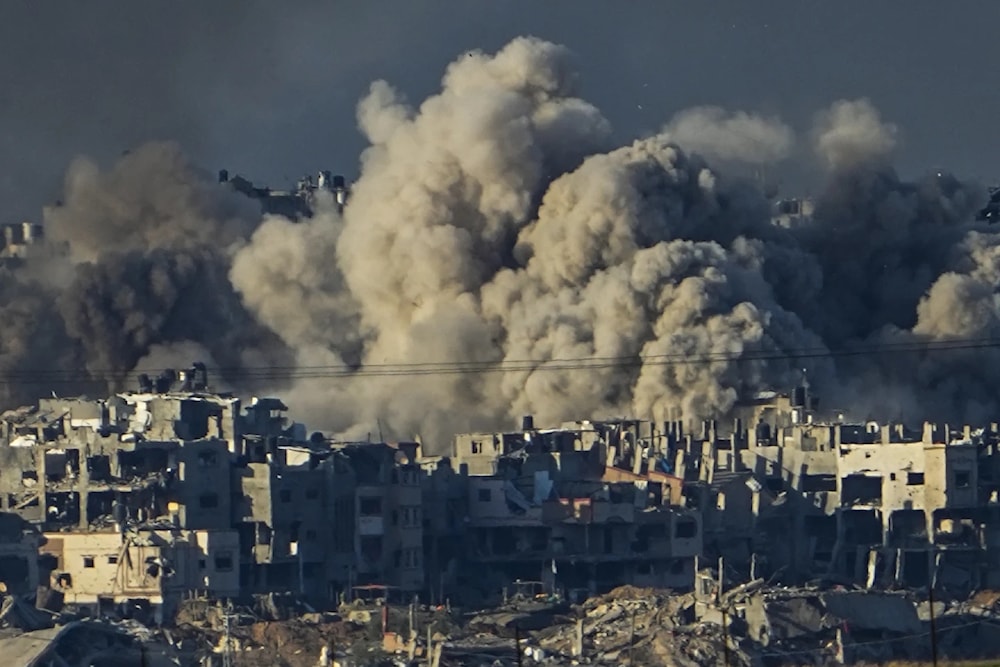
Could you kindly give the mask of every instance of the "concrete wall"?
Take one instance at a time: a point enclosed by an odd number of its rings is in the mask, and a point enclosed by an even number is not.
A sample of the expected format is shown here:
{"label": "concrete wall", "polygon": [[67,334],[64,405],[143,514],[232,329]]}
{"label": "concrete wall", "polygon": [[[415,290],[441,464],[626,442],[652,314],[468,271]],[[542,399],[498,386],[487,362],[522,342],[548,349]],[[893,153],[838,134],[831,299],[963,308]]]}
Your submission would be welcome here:
{"label": "concrete wall", "polygon": [[[846,445],[842,447],[838,462],[839,489],[841,489],[843,478],[850,475],[862,475],[882,478],[882,499],[880,505],[885,512],[901,509],[925,509],[928,505],[928,491],[944,483],[940,468],[932,465],[928,468],[925,463],[924,446],[920,443],[891,443],[864,445]],[[923,476],[923,483],[915,483],[910,473]]]}
{"label": "concrete wall", "polygon": [[483,525],[536,526],[542,524],[542,510],[540,506],[532,507],[521,513],[512,512],[506,500],[505,481],[500,479],[485,477],[469,478],[468,493],[469,521],[471,525]]}
{"label": "concrete wall", "polygon": [[39,470],[38,455],[36,448],[26,447],[11,447],[0,444],[0,509],[14,513],[28,521],[39,523],[43,521],[45,516],[44,497],[44,472]]}
{"label": "concrete wall", "polygon": [[178,449],[176,456],[178,463],[178,476],[180,480],[178,500],[181,504],[181,527],[189,529],[228,529],[232,522],[230,465],[228,445],[224,440],[215,439],[187,443]]}
{"label": "concrete wall", "polygon": [[178,533],[163,531],[143,531],[134,535],[111,532],[69,533],[47,533],[40,551],[56,559],[55,586],[63,590],[67,603],[92,604],[105,597],[120,601],[137,598],[147,599],[154,604],[160,604],[170,597],[177,599],[186,591],[205,591],[218,597],[235,597],[239,592],[239,538],[235,531],[182,531]]}

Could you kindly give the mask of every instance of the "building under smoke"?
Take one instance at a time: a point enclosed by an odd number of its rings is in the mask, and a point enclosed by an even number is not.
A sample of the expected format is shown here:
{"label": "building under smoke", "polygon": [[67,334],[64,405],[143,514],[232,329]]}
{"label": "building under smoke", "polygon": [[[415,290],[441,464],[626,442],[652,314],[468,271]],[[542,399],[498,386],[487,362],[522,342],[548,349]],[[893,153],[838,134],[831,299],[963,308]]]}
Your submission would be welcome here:
{"label": "building under smoke", "polygon": [[680,115],[656,134],[616,147],[609,121],[582,96],[568,50],[542,40],[519,37],[494,54],[466,53],[448,68],[439,91],[413,106],[386,82],[375,82],[357,107],[359,124],[368,141],[346,208],[347,184],[328,172],[281,193],[223,174],[227,187],[191,163],[175,144],[148,143],[106,168],[82,158],[69,166],[61,205],[44,211],[45,236],[70,250],[39,269],[0,275],[6,327],[0,343],[0,373],[11,379],[3,399],[11,404],[66,391],[114,390],[145,368],[203,359],[227,387],[241,392],[280,391],[303,419],[347,438],[375,430],[442,449],[453,433],[495,428],[524,413],[554,424],[581,415],[624,414],[692,422],[730,416],[740,397],[791,383],[806,366],[812,383],[843,408],[913,419],[984,421],[1000,411],[1000,350],[952,344],[965,340],[992,340],[1000,331],[1000,309],[993,290],[1000,278],[1000,234],[975,217],[987,193],[951,175],[908,181],[890,166],[898,131],[866,101],[839,101],[818,116],[809,136],[824,177],[799,225],[775,225],[772,203],[754,180],[731,175],[728,163],[764,166],[795,154],[796,133],[777,119],[704,108]]}
{"label": "building under smoke", "polygon": [[238,192],[259,202],[263,214],[281,216],[294,220],[299,220],[312,217],[315,212],[317,195],[322,192],[329,193],[339,211],[342,211],[348,197],[349,190],[343,175],[334,175],[329,171],[320,171],[316,179],[308,175],[298,181],[294,190],[273,190],[267,187],[259,187],[240,175],[230,177],[228,170],[219,170],[219,182],[228,185]]}

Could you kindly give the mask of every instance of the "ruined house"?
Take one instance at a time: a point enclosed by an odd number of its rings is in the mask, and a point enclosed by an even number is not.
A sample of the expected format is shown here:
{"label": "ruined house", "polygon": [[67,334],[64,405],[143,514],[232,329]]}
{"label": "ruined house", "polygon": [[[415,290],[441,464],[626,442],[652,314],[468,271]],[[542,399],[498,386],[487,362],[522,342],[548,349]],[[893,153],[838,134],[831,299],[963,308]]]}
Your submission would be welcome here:
{"label": "ruined house", "polygon": [[[343,524],[338,538],[347,538],[349,533],[352,561],[348,575],[350,588],[360,585],[375,585],[388,586],[415,593],[425,589],[424,537],[423,472],[419,464],[420,445],[416,443],[348,443],[334,445],[335,457],[329,465],[336,466],[349,481],[338,497]],[[338,539],[334,549],[348,548]],[[337,475],[330,478],[336,486]]]}
{"label": "ruined house", "polygon": [[22,594],[35,591],[39,584],[38,559],[38,550],[41,539],[36,529],[15,513],[0,512],[0,593]]}
{"label": "ruined house", "polygon": [[66,602],[96,613],[118,605],[143,603],[157,611],[161,618],[171,615],[185,594],[197,591],[219,599],[237,597],[240,592],[238,562],[239,536],[235,531],[201,530],[142,529],[120,532],[112,530],[46,533],[41,548],[41,562],[52,587],[62,593]]}
{"label": "ruined house", "polygon": [[[124,392],[104,400],[45,398],[35,406],[7,412],[0,419],[0,501],[6,509],[45,531],[43,548],[54,583],[70,601],[91,604],[100,596],[119,601],[136,597],[167,605],[185,591],[202,591],[212,595],[231,595],[239,592],[239,535],[234,529],[232,515],[231,469],[245,448],[239,399],[208,391],[205,367],[198,364],[179,373],[169,371],[154,380],[142,376],[138,391]],[[148,568],[150,559],[173,562],[168,575],[161,565]]]}
{"label": "ruined house", "polygon": [[[518,580],[541,580],[548,590],[597,592],[623,583],[690,589],[693,583],[695,557],[701,552],[701,515],[679,506],[682,496],[681,480],[673,474],[665,433],[646,421],[573,422],[556,429],[538,430],[527,417],[520,433],[457,435],[452,460],[468,478],[465,569],[476,574],[468,583],[486,589]],[[495,574],[496,582],[481,576],[485,570]]]}
{"label": "ruined house", "polygon": [[785,395],[771,394],[748,401],[743,415],[752,426],[746,429],[738,419],[728,437],[720,437],[714,424],[708,422],[699,437],[684,437],[679,465],[684,470],[686,498],[702,510],[706,527],[706,557],[723,556],[731,569],[747,577],[779,574],[791,581],[817,576],[848,580],[868,587],[937,586],[959,593],[978,587],[996,585],[1000,511],[996,452],[1000,434],[995,424],[980,428],[926,424],[916,432],[900,424],[848,423],[839,412],[822,415],[805,385]]}

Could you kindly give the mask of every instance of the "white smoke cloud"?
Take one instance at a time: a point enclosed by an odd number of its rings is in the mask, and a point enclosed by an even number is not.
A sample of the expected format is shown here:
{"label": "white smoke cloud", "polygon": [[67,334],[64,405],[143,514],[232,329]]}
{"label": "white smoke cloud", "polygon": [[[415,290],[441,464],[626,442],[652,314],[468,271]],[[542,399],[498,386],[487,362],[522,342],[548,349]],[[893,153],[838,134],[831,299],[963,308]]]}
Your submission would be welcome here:
{"label": "white smoke cloud", "polygon": [[[939,407],[950,415],[984,415],[997,404],[1000,357],[959,355],[833,361],[815,358],[822,350],[861,344],[939,340],[1000,332],[1000,302],[993,291],[1000,278],[1000,240],[968,221],[980,191],[949,177],[916,183],[903,182],[887,165],[897,132],[867,101],[839,101],[818,119],[815,146],[831,168],[810,222],[790,230],[770,224],[770,203],[750,185],[729,180],[711,161],[763,164],[788,157],[794,145],[792,132],[778,120],[705,107],[678,114],[661,134],[615,148],[601,112],[579,97],[571,56],[564,48],[533,38],[518,38],[495,54],[465,53],[446,70],[440,92],[413,106],[385,82],[376,82],[358,105],[358,124],[370,143],[344,215],[324,197],[309,220],[248,216],[218,186],[192,169],[174,147],[157,144],[139,150],[105,173],[85,161],[71,168],[65,205],[46,213],[54,235],[73,244],[73,277],[60,300],[35,288],[31,302],[7,304],[18,327],[0,362],[14,369],[39,356],[34,319],[62,325],[46,328],[73,342],[84,366],[126,371],[139,365],[180,365],[186,355],[210,358],[221,367],[270,368],[270,376],[232,378],[238,391],[273,390],[309,425],[353,438],[381,432],[388,437],[422,437],[430,450],[443,451],[455,431],[508,426],[518,415],[533,413],[540,423],[613,415],[692,420],[725,416],[739,398],[758,389],[787,388],[805,365],[819,391],[848,382],[847,405],[890,405],[911,417]],[[24,286],[9,280],[10,295]]]}
{"label": "white smoke cloud", "polygon": [[711,160],[740,162],[752,165],[764,165],[778,162],[789,157],[794,147],[795,140],[794,131],[779,119],[742,112],[730,113],[719,107],[706,106],[688,109],[677,113],[664,127],[663,132],[686,151],[697,153]]}
{"label": "white smoke cloud", "polygon": [[828,166],[835,169],[849,167],[865,162],[887,160],[897,143],[898,128],[894,124],[883,122],[877,109],[866,99],[849,101],[841,100],[836,102],[827,110],[818,115],[814,130],[816,149]]}

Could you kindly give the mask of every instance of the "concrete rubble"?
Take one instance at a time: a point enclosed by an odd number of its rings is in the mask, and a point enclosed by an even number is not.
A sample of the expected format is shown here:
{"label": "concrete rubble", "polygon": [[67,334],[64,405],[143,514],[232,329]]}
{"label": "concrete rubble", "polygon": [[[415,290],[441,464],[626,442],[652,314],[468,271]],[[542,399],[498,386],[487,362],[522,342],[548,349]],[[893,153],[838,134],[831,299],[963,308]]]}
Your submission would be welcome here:
{"label": "concrete rubble", "polygon": [[[354,667],[436,665],[440,667],[490,667],[588,665],[629,665],[683,667],[724,664],[734,666],[878,664],[893,660],[928,660],[934,649],[941,660],[975,659],[1000,654],[1000,591],[982,591],[963,599],[928,599],[907,591],[874,591],[828,583],[797,587],[774,585],[759,579],[724,590],[686,592],[625,586],[571,605],[557,596],[541,599],[513,597],[496,607],[479,609],[414,604],[392,605],[383,600],[345,602],[336,609],[318,610],[291,596],[261,596],[250,606],[232,606],[196,599],[184,601],[172,626],[159,626],[151,615],[142,620],[114,614],[92,619],[68,608],[56,613],[34,605],[49,601],[48,596],[5,596],[0,603],[0,655],[8,649],[28,655],[23,662],[4,662],[15,667],[49,664],[102,667],[122,664],[177,665],[183,667],[222,666],[225,654],[235,666]],[[702,581],[717,581],[717,572],[706,568],[697,574]]]}

